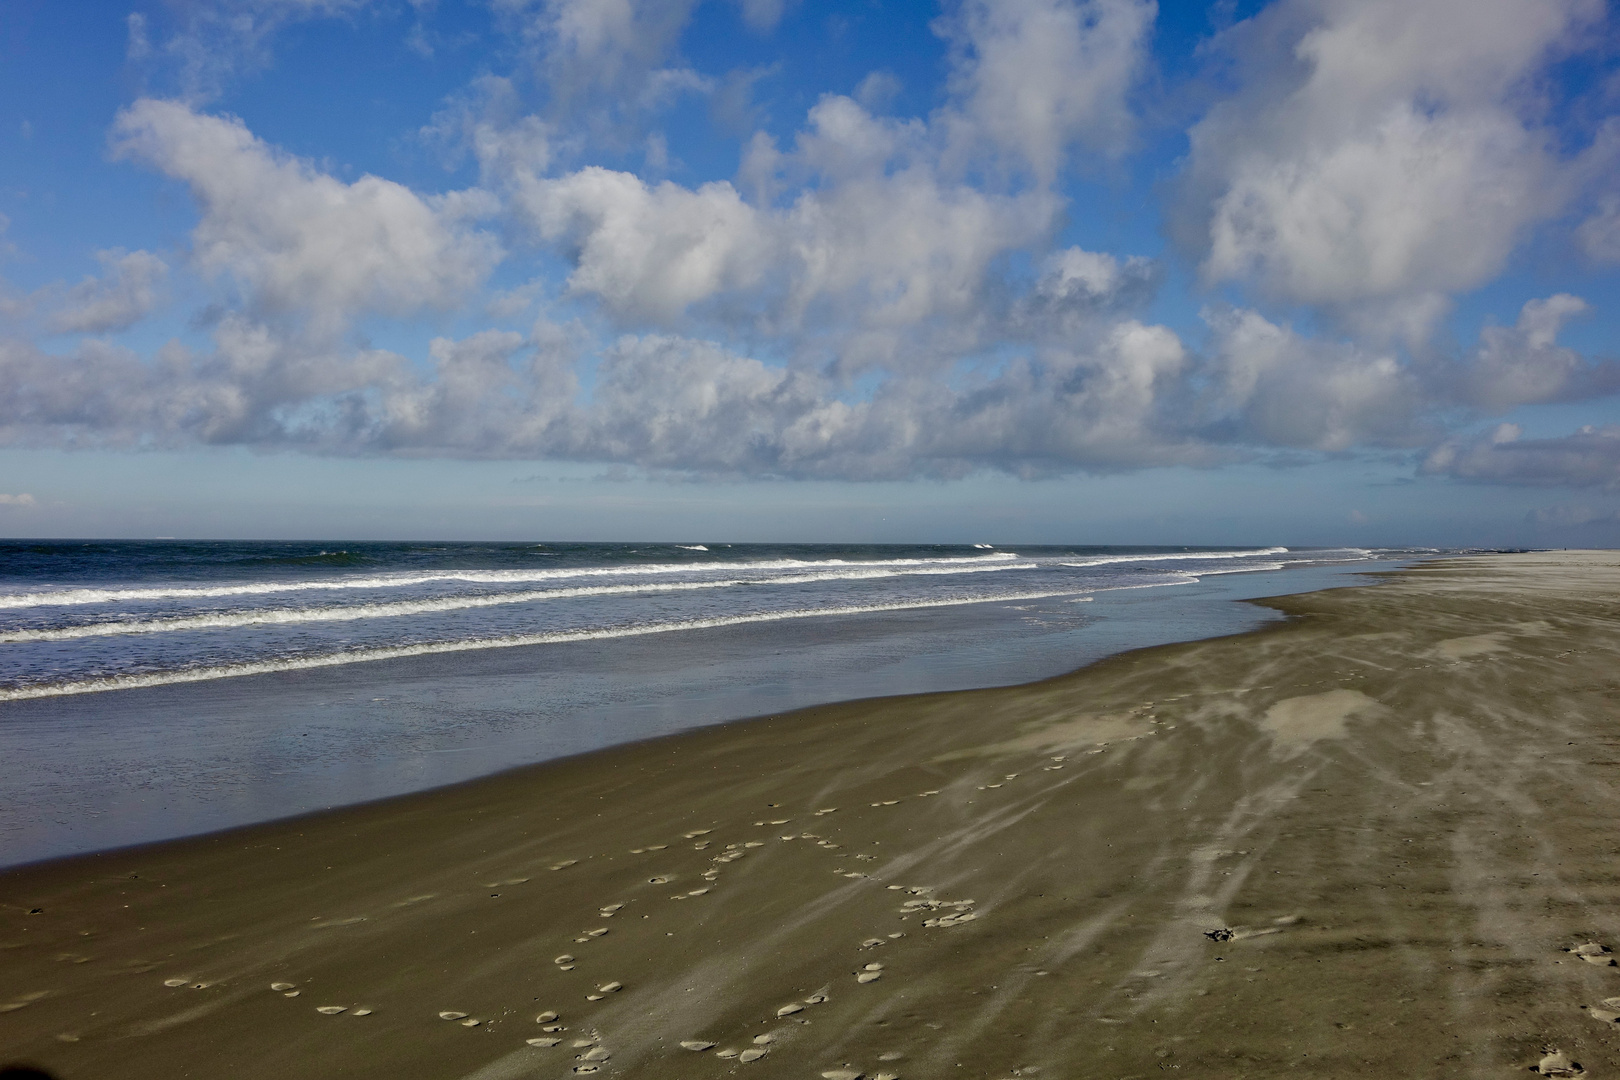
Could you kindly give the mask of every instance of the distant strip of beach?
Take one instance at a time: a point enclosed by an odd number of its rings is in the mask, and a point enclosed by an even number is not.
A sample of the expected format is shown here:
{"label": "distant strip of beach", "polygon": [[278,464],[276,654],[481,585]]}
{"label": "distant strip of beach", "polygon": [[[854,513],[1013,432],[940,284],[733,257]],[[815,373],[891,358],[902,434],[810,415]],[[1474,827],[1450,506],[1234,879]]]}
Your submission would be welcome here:
{"label": "distant strip of beach", "polygon": [[1079,1078],[1158,1075],[1274,1076],[1597,1074],[1620,1067],[1620,884],[1613,825],[1620,816],[1620,552],[1558,552],[1443,559],[1388,573],[1385,583],[1263,601],[1289,617],[1241,635],[1137,650],[1037,684],[829,705],[638,742],[424,793],[176,842],[52,862],[0,873],[0,1061],[26,1061],[61,1077],[368,1077],[490,1080],[531,1077]]}

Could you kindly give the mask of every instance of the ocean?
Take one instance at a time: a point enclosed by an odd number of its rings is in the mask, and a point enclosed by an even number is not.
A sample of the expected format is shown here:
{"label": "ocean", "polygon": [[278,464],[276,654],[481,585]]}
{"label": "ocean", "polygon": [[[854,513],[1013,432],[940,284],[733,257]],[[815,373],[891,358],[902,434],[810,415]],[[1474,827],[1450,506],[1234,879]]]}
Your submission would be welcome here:
{"label": "ocean", "polygon": [[1180,548],[687,544],[0,541],[0,865],[178,836],[402,793],[698,725],[849,698],[1016,683],[1058,674],[1122,649],[1246,629],[1274,615],[1231,600],[1319,588],[1423,553],[1401,549]]}

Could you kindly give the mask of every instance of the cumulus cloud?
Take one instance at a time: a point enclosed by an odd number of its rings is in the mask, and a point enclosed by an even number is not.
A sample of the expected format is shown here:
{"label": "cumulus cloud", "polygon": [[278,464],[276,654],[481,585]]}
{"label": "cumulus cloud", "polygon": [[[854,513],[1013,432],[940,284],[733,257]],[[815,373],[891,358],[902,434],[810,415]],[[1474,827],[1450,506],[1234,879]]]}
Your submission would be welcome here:
{"label": "cumulus cloud", "polygon": [[1210,392],[1204,403],[1211,436],[1254,445],[1342,452],[1360,446],[1414,446],[1429,434],[1423,413],[1427,398],[1415,376],[1391,352],[1371,351],[1351,343],[1313,340],[1273,323],[1251,309],[1206,313],[1213,332]]}
{"label": "cumulus cloud", "polygon": [[1576,239],[1588,257],[1596,262],[1606,264],[1620,263],[1620,195],[1608,195],[1601,199],[1596,210],[1576,228]]}
{"label": "cumulus cloud", "polygon": [[1549,58],[1581,44],[1581,34],[1604,15],[1601,0],[1442,0],[1420,4],[1389,0],[1344,4],[1323,0],[1283,0],[1225,34],[1224,46],[1246,84],[1238,94],[1213,106],[1190,131],[1191,151],[1179,205],[1181,239],[1199,256],[1205,280],[1253,282],[1271,297],[1326,308],[1364,332],[1423,338],[1451,295],[1495,277],[1529,226],[1561,213],[1574,183],[1548,132],[1536,124],[1526,84]]}
{"label": "cumulus cloud", "polygon": [[1620,366],[1612,361],[1592,362],[1573,349],[1557,345],[1557,336],[1565,321],[1590,310],[1586,301],[1567,293],[1525,303],[1515,327],[1485,327],[1477,350],[1456,370],[1455,391],[1461,402],[1489,412],[1503,412],[1518,405],[1591,398],[1620,391]]}
{"label": "cumulus cloud", "polygon": [[1503,484],[1590,487],[1620,490],[1620,425],[1585,426],[1570,435],[1556,438],[1523,439],[1520,425],[1504,424],[1474,439],[1448,440],[1429,454],[1422,467],[1422,472],[1481,482]]}
{"label": "cumulus cloud", "polygon": [[[549,89],[553,114],[579,118],[601,135],[620,125],[636,125],[643,113],[664,106],[680,94],[712,90],[713,82],[686,66],[669,63],[697,0],[493,0],[493,6],[512,32],[525,45],[537,76]],[[762,19],[770,12],[762,8],[757,12]]]}
{"label": "cumulus cloud", "polygon": [[261,142],[238,120],[199,113],[181,102],[143,99],[119,113],[114,129],[115,153],[144,162],[187,184],[198,204],[201,219],[192,234],[192,260],[204,274],[229,277],[245,292],[249,310],[259,318],[297,313],[317,335],[335,334],[357,316],[376,313],[407,317],[426,309],[451,310],[482,282],[501,254],[495,239],[471,224],[492,207],[476,192],[423,198],[400,184],[367,174],[349,185]]}
{"label": "cumulus cloud", "polygon": [[50,318],[50,327],[56,331],[98,333],[126,329],[142,319],[158,305],[169,268],[161,258],[146,251],[127,252],[119,248],[97,252],[97,258],[105,270],[101,278],[87,278],[69,291],[63,304]]}
{"label": "cumulus cloud", "polygon": [[36,501],[34,496],[29,493],[0,493],[0,506],[33,506]]}
{"label": "cumulus cloud", "polygon": [[958,153],[985,145],[1011,157],[1045,184],[1054,179],[1070,146],[1077,143],[1108,152],[1122,151],[1133,132],[1133,117],[1126,100],[1145,67],[1147,38],[1157,12],[1156,0],[967,0],[938,24],[955,54],[950,87],[959,101],[946,113],[954,139],[969,144]]}

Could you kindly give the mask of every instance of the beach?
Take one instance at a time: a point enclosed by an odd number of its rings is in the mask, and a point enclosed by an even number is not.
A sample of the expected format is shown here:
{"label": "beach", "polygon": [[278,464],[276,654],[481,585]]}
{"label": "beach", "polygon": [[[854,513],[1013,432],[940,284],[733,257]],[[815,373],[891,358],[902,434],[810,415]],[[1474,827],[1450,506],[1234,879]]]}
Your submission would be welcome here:
{"label": "beach", "polygon": [[162,844],[0,872],[0,1058],[30,1062],[60,1077],[713,1077],[904,1077],[1352,1076],[1606,1075],[1620,1067],[1620,866],[1615,859],[1620,553],[1555,552],[1443,559],[1392,572],[1383,583],[1265,600],[1287,618],[1235,636],[1141,649],[1035,684],[840,703],[675,734],[394,799]]}

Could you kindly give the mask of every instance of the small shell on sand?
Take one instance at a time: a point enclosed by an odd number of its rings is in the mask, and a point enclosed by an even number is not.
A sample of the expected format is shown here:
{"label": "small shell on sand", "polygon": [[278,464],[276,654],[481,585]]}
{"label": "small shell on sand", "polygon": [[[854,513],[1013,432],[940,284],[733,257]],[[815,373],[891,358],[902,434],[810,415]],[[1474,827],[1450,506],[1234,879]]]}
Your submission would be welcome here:
{"label": "small shell on sand", "polygon": [[558,964],[563,964],[572,963],[576,958],[570,954],[565,953],[554,958],[553,963]]}
{"label": "small shell on sand", "polygon": [[766,1056],[769,1050],[759,1047],[753,1047],[742,1051],[738,1056],[738,1060],[742,1062],[749,1062],[754,1061]]}
{"label": "small shell on sand", "polygon": [[605,935],[609,932],[608,928],[599,928],[588,931],[586,931],[584,936],[591,938],[596,938]]}
{"label": "small shell on sand", "polygon": [[351,1016],[360,1017],[368,1016],[373,1014],[373,1010],[369,1008],[359,1008],[352,1011]]}
{"label": "small shell on sand", "polygon": [[441,1020],[450,1021],[459,1020],[464,1018],[468,1015],[464,1012],[454,1011],[441,1011],[438,1015]]}
{"label": "small shell on sand", "polygon": [[586,995],[586,1000],[591,1002],[602,1000],[605,995],[597,994]]}
{"label": "small shell on sand", "polygon": [[690,891],[687,895],[692,896],[700,896],[706,894],[709,890],[708,886]]}
{"label": "small shell on sand", "polygon": [[691,839],[711,833],[713,829],[698,829],[684,833],[683,836],[686,839]]}
{"label": "small shell on sand", "polygon": [[797,1003],[792,1003],[783,1006],[778,1009],[776,1013],[777,1017],[784,1017],[798,1012],[803,1011],[804,1005]]}
{"label": "small shell on sand", "polygon": [[598,1046],[586,1052],[583,1056],[583,1060],[590,1062],[601,1062],[611,1059],[611,1052],[602,1047]]}
{"label": "small shell on sand", "polygon": [[[864,940],[860,946],[864,948],[870,948],[886,944],[885,940],[881,938],[870,938]],[[888,888],[897,888],[895,885]]]}
{"label": "small shell on sand", "polygon": [[864,984],[879,980],[882,976],[882,971],[862,971],[857,976],[858,983]]}
{"label": "small shell on sand", "polygon": [[339,1005],[317,1006],[316,1011],[324,1015],[336,1015],[347,1011],[347,1007]]}
{"label": "small shell on sand", "polygon": [[699,1052],[711,1049],[716,1044],[710,1041],[698,1040],[684,1040],[679,1044],[682,1048],[690,1051]]}
{"label": "small shell on sand", "polygon": [[818,1004],[826,1002],[829,998],[827,994],[818,992],[804,999],[806,1004]]}
{"label": "small shell on sand", "polygon": [[612,981],[598,987],[598,991],[603,994],[616,992],[623,988],[623,983],[616,981]]}
{"label": "small shell on sand", "polygon": [[765,1033],[754,1037],[753,1042],[757,1045],[767,1045],[774,1041],[774,1034],[770,1033]]}
{"label": "small shell on sand", "polygon": [[297,990],[292,990],[285,993],[282,995],[291,999],[300,995],[301,991]]}
{"label": "small shell on sand", "polygon": [[648,879],[650,884],[662,884],[667,883],[673,878],[669,875],[659,875]]}
{"label": "small shell on sand", "polygon": [[600,913],[607,916],[617,912],[624,907],[624,903],[616,903],[604,906],[600,909]]}
{"label": "small shell on sand", "polygon": [[601,1065],[593,1063],[588,1063],[575,1066],[572,1071],[575,1074],[590,1074],[600,1071]]}
{"label": "small shell on sand", "polygon": [[553,1022],[560,1019],[560,1015],[557,1011],[547,1010],[536,1016],[535,1022],[543,1024]]}
{"label": "small shell on sand", "polygon": [[562,869],[576,864],[578,860],[568,859],[551,865],[549,869],[554,871]]}
{"label": "small shell on sand", "polygon": [[880,1072],[873,1075],[872,1080],[900,1080],[899,1075],[892,1072]]}
{"label": "small shell on sand", "polygon": [[557,1045],[561,1042],[561,1038],[551,1037],[538,1037],[525,1040],[528,1045],[538,1047],[553,1047]]}
{"label": "small shell on sand", "polygon": [[861,1080],[862,1076],[861,1071],[850,1069],[834,1069],[821,1072],[820,1076],[825,1080]]}
{"label": "small shell on sand", "polygon": [[164,980],[163,985],[170,988],[178,988],[186,985],[190,980],[182,978],[177,979],[173,978]]}
{"label": "small shell on sand", "polygon": [[878,971],[883,969],[885,965],[880,962],[873,962],[865,965],[865,970],[870,971]]}
{"label": "small shell on sand", "polygon": [[461,1025],[469,1028],[479,1026],[483,1023],[480,1019],[470,1018],[461,1021]]}
{"label": "small shell on sand", "polygon": [[731,1048],[715,1051],[715,1056],[721,1058],[735,1058],[741,1053],[737,1049]]}
{"label": "small shell on sand", "polygon": [[275,982],[269,985],[271,990],[281,992],[290,990],[295,988],[295,984],[287,982]]}

